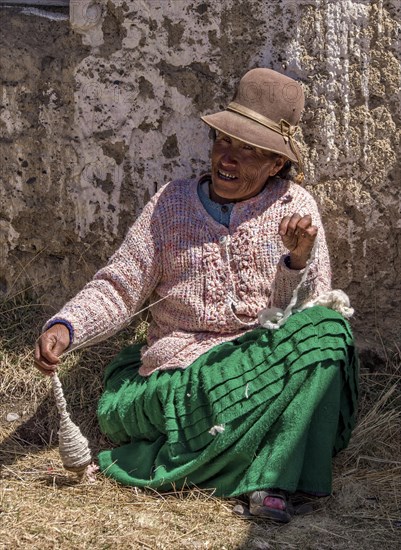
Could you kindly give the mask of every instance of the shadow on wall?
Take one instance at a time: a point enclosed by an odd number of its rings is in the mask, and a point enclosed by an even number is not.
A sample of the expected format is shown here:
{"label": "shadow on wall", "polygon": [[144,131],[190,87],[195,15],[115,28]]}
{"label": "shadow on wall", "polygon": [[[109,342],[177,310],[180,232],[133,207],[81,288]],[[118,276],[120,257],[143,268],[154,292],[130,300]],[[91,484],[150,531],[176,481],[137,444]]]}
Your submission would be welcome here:
{"label": "shadow on wall", "polygon": [[88,48],[82,46],[81,37],[72,32],[64,10],[51,9],[61,17],[39,16],[35,13],[24,13],[24,9],[7,9],[0,5],[1,26],[0,51],[2,62],[0,81],[2,92],[2,110],[0,120],[0,194],[2,209],[0,227],[0,258],[0,290],[7,295],[25,290],[28,297],[34,297],[37,302],[53,303],[56,308],[65,300],[65,291],[74,279],[83,284],[97,269],[100,255],[104,261],[114,247],[108,247],[106,242],[94,252],[93,247],[96,241],[93,235],[84,243],[77,239],[74,217],[76,205],[71,192],[77,166],[79,139],[74,127],[75,107],[74,101],[75,81],[74,76],[77,65],[88,55]]}

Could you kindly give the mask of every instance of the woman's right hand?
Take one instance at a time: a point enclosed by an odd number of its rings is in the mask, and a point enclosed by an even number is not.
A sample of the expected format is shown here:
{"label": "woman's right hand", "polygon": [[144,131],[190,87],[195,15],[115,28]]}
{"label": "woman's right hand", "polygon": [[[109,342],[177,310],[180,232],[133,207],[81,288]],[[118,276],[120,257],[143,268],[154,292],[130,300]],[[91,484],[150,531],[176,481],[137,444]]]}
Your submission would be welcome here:
{"label": "woman's right hand", "polygon": [[51,327],[39,337],[35,347],[34,361],[35,365],[40,371],[44,375],[52,376],[60,362],[60,356],[68,347],[70,343],[70,337],[68,328],[59,322]]}

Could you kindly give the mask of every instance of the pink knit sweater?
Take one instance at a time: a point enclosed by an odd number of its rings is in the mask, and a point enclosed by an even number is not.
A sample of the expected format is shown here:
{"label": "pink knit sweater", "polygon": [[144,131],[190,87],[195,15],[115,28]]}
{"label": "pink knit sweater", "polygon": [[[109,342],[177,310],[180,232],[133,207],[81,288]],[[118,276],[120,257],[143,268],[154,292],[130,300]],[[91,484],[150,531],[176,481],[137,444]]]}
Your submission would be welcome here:
{"label": "pink knit sweater", "polygon": [[308,192],[294,183],[274,178],[259,195],[234,205],[229,229],[218,223],[206,212],[197,195],[198,180],[178,180],[165,185],[150,201],[129,231],[123,243],[104,268],[100,270],[78,295],[66,304],[45,326],[55,319],[66,319],[74,329],[72,348],[106,339],[126,324],[149,298],[151,303],[163,299],[151,307],[152,319],[149,329],[147,346],[143,348],[140,375],[147,376],[157,369],[185,368],[199,356],[217,344],[234,338],[257,325],[257,312],[269,305],[285,309],[304,272],[288,269],[284,262],[286,251],[277,232],[282,217],[297,212],[303,215],[311,213],[313,224],[318,226],[318,250],[302,292],[305,298],[311,298],[330,289],[330,266],[324,233],[316,204]]}

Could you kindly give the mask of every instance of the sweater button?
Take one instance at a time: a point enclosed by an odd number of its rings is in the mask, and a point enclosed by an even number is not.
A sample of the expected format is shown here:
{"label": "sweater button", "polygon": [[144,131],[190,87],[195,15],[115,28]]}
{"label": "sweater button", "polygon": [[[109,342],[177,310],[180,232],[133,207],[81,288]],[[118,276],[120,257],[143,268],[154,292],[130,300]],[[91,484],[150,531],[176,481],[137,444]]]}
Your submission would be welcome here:
{"label": "sweater button", "polygon": [[224,245],[224,243],[225,245],[228,239],[227,236],[221,236],[219,239],[220,244]]}
{"label": "sweater button", "polygon": [[224,205],[221,207],[221,211],[224,213],[228,212],[228,207],[227,205]]}

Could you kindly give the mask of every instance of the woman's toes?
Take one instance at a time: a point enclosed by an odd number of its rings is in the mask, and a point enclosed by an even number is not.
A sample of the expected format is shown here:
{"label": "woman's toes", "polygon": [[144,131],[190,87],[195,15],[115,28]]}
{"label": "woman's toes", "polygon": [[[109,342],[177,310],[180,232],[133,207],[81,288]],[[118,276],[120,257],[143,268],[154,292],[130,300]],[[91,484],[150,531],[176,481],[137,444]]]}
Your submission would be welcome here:
{"label": "woman's toes", "polygon": [[286,509],[286,505],[283,499],[269,496],[266,496],[263,501],[263,505],[271,509],[284,510]]}

